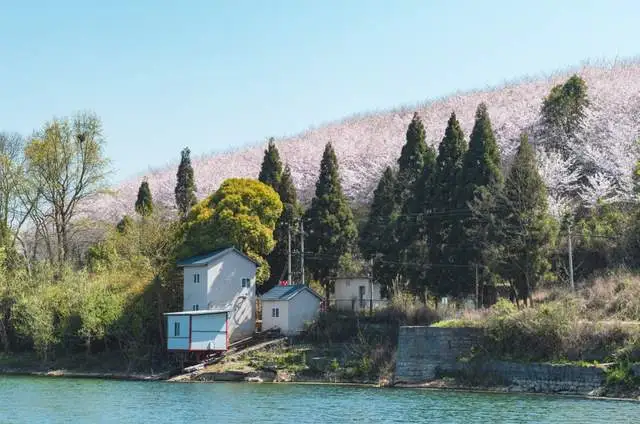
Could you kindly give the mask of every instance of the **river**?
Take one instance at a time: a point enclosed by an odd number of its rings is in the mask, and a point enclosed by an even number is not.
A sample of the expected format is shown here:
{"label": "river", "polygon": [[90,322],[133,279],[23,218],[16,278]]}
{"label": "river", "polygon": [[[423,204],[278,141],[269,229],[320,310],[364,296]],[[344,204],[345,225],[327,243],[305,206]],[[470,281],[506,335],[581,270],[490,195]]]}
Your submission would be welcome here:
{"label": "river", "polygon": [[106,380],[0,376],[0,423],[173,423],[248,423],[255,424],[278,423],[415,423],[563,423],[640,423],[640,403],[627,401],[606,401],[564,397],[456,392],[413,389],[386,389],[321,385],[254,384],[232,383],[197,384],[156,382],[127,382]]}

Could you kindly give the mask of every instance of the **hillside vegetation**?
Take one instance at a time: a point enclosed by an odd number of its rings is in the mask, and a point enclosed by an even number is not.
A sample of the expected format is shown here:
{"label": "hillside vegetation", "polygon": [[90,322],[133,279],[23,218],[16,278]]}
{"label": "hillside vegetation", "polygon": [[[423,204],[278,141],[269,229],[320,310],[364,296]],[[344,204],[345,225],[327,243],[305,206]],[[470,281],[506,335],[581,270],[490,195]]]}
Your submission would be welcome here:
{"label": "hillside vegetation", "polygon": [[[588,150],[584,150],[610,179],[627,181],[634,164],[633,151],[640,132],[640,63],[632,62],[601,66],[588,66],[548,77],[532,78],[493,89],[458,94],[414,106],[352,116],[343,120],[326,124],[291,137],[276,138],[276,144],[284,161],[290,165],[292,177],[302,201],[306,202],[310,200],[324,146],[327,141],[331,141],[340,160],[343,187],[348,199],[360,201],[370,200],[372,192],[385,167],[394,163],[404,142],[404,134],[414,112],[418,112],[424,122],[427,143],[435,147],[441,138],[451,111],[455,111],[465,134],[470,134],[477,105],[484,101],[487,105],[506,167],[516,151],[520,132],[538,123],[542,101],[554,85],[562,83],[575,71],[586,81],[591,104],[583,137]],[[193,161],[199,199],[213,192],[225,179],[232,177],[252,177],[257,174],[262,160],[263,144],[258,142],[256,146],[214,155],[200,154]],[[131,214],[140,179],[136,177],[126,180],[115,188],[115,196],[108,196],[88,206],[89,212],[95,217],[117,220],[125,213]],[[173,206],[173,191],[175,183],[175,167],[167,167],[144,173],[149,181],[156,201]],[[551,155],[542,163],[541,170],[546,182],[552,189],[566,178],[561,171],[564,164]]]}

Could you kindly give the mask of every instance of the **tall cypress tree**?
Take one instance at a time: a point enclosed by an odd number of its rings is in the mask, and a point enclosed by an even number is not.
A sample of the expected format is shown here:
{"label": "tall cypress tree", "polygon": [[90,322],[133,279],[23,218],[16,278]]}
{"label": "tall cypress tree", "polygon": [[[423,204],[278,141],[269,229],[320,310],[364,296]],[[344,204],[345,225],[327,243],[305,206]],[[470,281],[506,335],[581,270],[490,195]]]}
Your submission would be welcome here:
{"label": "tall cypress tree", "polygon": [[464,201],[460,195],[463,175],[463,165],[467,147],[461,127],[453,111],[448,121],[444,137],[439,146],[433,182],[433,195],[431,212],[427,218],[427,223],[429,230],[429,253],[431,269],[429,273],[431,279],[429,287],[439,295],[457,295],[461,293],[463,287],[458,287],[453,269],[461,264],[456,263],[456,251],[459,247],[462,237],[461,230],[453,225],[462,218],[461,210]]}
{"label": "tall cypress tree", "polygon": [[[459,193],[462,208],[466,209],[480,190],[489,190],[494,186],[500,186],[504,183],[500,165],[500,154],[490,120],[486,105],[482,102],[476,110],[475,121],[470,137],[469,148],[465,155],[464,162],[462,187]],[[470,268],[457,268],[453,270],[458,281],[456,286],[463,288],[468,292],[470,288],[468,282],[474,281],[472,265],[477,265],[479,271],[485,269],[480,267],[482,247],[473,241],[473,234],[477,234],[479,230],[471,227],[484,224],[474,221],[470,215],[464,217],[454,224],[454,233],[459,234],[461,239],[456,256],[456,264],[468,264]],[[482,278],[487,279],[491,276],[484,274]]]}
{"label": "tall cypress tree", "polygon": [[148,216],[152,214],[154,209],[152,197],[148,182],[145,179],[140,185],[135,204],[135,211],[139,214],[144,217]]}
{"label": "tall cypress tree", "polygon": [[265,292],[276,285],[286,275],[288,256],[288,231],[291,231],[292,243],[292,252],[298,242],[298,226],[301,213],[297,200],[296,188],[293,183],[289,166],[287,164],[279,179],[279,195],[283,205],[283,211],[278,221],[274,230],[274,237],[276,241],[276,245],[274,249],[267,258],[267,260],[271,268],[271,275],[268,281],[263,284],[260,288],[261,292]]}
{"label": "tall cypress tree", "polygon": [[279,193],[279,185],[283,170],[281,159],[273,138],[270,137],[267,148],[264,152],[264,156],[258,180],[270,186]]}
{"label": "tall cypress tree", "polygon": [[181,216],[185,217],[191,208],[197,203],[197,199],[195,193],[197,189],[195,183],[194,173],[190,157],[190,149],[187,147],[181,151],[181,159],[176,176],[177,180],[176,186],[174,191],[177,208]]}
{"label": "tall cypress tree", "polygon": [[478,213],[491,227],[492,236],[485,250],[490,266],[505,280],[510,282],[518,299],[525,301],[529,300],[538,283],[542,281],[546,273],[550,269],[549,254],[557,232],[556,224],[548,213],[547,194],[545,184],[538,171],[534,151],[529,143],[526,135],[522,135],[519,148],[508,176],[505,182],[503,190],[495,190],[494,200]]}
{"label": "tall cypress tree", "polygon": [[390,225],[392,224],[392,218],[395,208],[395,176],[391,167],[387,167],[382,175],[374,192],[373,199],[367,221],[361,234],[359,242],[361,251],[365,259],[369,260],[373,258],[378,254],[384,254],[388,253],[392,245],[387,237]]}
{"label": "tall cypress tree", "polygon": [[415,182],[420,178],[424,165],[425,153],[427,149],[425,128],[417,112],[413,116],[412,120],[408,127],[406,134],[406,141],[401,151],[401,154],[398,160],[398,171],[396,187],[396,203],[400,208],[411,197]]}
{"label": "tall cypress tree", "polygon": [[325,298],[329,299],[330,292],[340,267],[340,262],[342,257],[351,253],[357,238],[357,230],[350,207],[343,193],[339,177],[339,171],[337,159],[330,141],[326,146],[321,163],[319,176],[316,186],[315,195],[305,215],[305,229],[310,233],[306,239],[306,248],[310,255],[308,259],[309,268],[325,289]]}

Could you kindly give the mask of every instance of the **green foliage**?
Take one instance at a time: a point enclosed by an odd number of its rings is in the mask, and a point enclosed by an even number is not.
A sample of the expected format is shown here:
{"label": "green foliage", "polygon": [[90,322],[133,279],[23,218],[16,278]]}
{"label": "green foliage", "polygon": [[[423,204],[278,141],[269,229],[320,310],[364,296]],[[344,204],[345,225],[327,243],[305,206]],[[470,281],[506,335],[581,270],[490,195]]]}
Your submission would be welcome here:
{"label": "green foliage", "polygon": [[483,256],[491,271],[510,283],[517,298],[526,302],[540,282],[549,277],[551,248],[554,244],[557,231],[557,224],[548,213],[546,188],[536,166],[534,151],[528,141],[527,137],[523,134],[517,154],[503,189],[495,188],[476,202],[473,208],[475,217],[480,224],[485,223],[486,234],[483,243]]}
{"label": "green foliage", "polygon": [[366,259],[372,259],[377,253],[384,254],[389,254],[393,244],[393,240],[390,234],[393,230],[392,226],[393,222],[392,219],[395,207],[395,176],[391,167],[387,167],[381,177],[373,194],[373,201],[370,208],[368,219],[363,230],[360,234],[360,247],[363,254]]}
{"label": "green foliage", "polygon": [[134,225],[133,221],[131,217],[127,215],[124,215],[122,219],[120,220],[116,226],[117,231],[121,233],[125,233]]}
{"label": "green foliage", "polygon": [[145,180],[140,185],[135,204],[135,210],[140,216],[146,217],[152,214],[154,208],[152,196],[148,182]]}
{"label": "green foliage", "polygon": [[269,138],[268,146],[264,153],[264,157],[258,179],[259,181],[272,187],[278,193],[280,189],[280,183],[283,171],[282,163],[276,146],[273,138]]}
{"label": "green foliage", "polygon": [[466,281],[461,281],[457,276],[453,267],[446,266],[447,264],[460,265],[467,265],[460,262],[459,253],[459,247],[463,239],[463,229],[458,224],[460,217],[458,211],[466,206],[460,194],[463,178],[463,166],[467,147],[462,130],[454,112],[448,120],[445,135],[440,144],[436,161],[436,168],[432,184],[433,194],[431,212],[438,214],[436,219],[429,219],[427,225],[430,242],[429,249],[430,262],[438,265],[430,271],[430,280],[428,284],[432,291],[440,295],[467,293]]}
{"label": "green foliage", "polygon": [[31,194],[40,200],[32,201],[32,215],[36,217],[35,221],[42,228],[42,222],[52,218],[56,239],[55,247],[57,251],[54,259],[60,264],[69,258],[70,248],[70,227],[80,202],[104,188],[109,162],[104,156],[103,148],[102,125],[98,117],[92,114],[83,113],[75,116],[71,119],[56,119],[46,124],[27,144],[24,151],[25,161]]}
{"label": "green foliage", "polygon": [[201,201],[192,208],[184,224],[184,242],[178,252],[178,256],[185,257],[201,254],[220,248],[233,246],[262,263],[256,280],[261,284],[269,275],[268,265],[264,259],[273,249],[276,243],[273,234],[276,223],[282,212],[283,207],[278,194],[270,187],[254,179],[232,178],[225,181],[214,194]]}
{"label": "green foliage", "polygon": [[427,149],[425,138],[425,130],[422,121],[416,111],[406,133],[406,141],[402,149],[398,162],[399,167],[397,176],[396,187],[396,204],[401,205],[405,203],[411,197],[415,182],[419,179],[422,173],[424,165],[425,153]]}
{"label": "green foliage", "polygon": [[197,203],[197,199],[195,193],[197,190],[195,183],[194,173],[190,157],[190,149],[187,147],[181,151],[181,159],[176,176],[177,180],[176,186],[174,191],[176,203],[179,212],[182,217],[185,217],[190,209],[192,207]]}
{"label": "green foliage", "polygon": [[579,129],[582,128],[586,114],[586,110],[590,103],[587,94],[587,87],[585,81],[577,75],[572,75],[565,83],[554,86],[548,96],[544,99],[541,111],[541,118],[544,129],[546,133],[546,144],[552,148],[561,151],[567,150],[564,142],[567,137],[574,137]]}
{"label": "green foliage", "polygon": [[321,283],[325,289],[327,299],[340,267],[340,258],[351,253],[357,238],[357,230],[350,207],[342,191],[339,176],[338,162],[331,143],[327,143],[320,166],[320,173],[316,186],[315,195],[310,206],[305,215],[305,228],[309,233],[306,242],[307,251],[310,252],[308,263],[313,274]]}
{"label": "green foliage", "polygon": [[291,231],[292,252],[298,243],[298,228],[299,222],[302,212],[298,203],[296,191],[291,175],[291,171],[288,164],[278,178],[279,182],[277,188],[279,192],[280,199],[283,204],[283,211],[279,218],[274,231],[274,238],[276,241],[276,246],[267,258],[271,270],[271,274],[269,280],[261,289],[266,291],[277,284],[283,276],[287,267],[288,255],[288,231]]}

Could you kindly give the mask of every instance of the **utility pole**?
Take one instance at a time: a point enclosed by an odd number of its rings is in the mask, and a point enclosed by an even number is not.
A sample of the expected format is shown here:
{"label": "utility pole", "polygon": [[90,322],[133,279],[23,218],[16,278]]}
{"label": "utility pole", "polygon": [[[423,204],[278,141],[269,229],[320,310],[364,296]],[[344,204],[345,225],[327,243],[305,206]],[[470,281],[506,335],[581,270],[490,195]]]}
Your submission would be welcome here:
{"label": "utility pole", "polygon": [[479,294],[479,281],[478,264],[475,264],[475,295],[476,305],[476,309],[480,309]]}
{"label": "utility pole", "polygon": [[301,248],[300,262],[301,266],[301,279],[302,285],[305,285],[305,276],[304,257],[305,253],[304,248],[304,228],[303,221],[301,218],[300,222],[300,226]]}
{"label": "utility pole", "polygon": [[289,225],[287,226],[288,230],[288,257],[287,282],[290,286],[292,283],[291,279],[292,271],[292,266],[291,245],[291,229]]}
{"label": "utility pole", "polygon": [[575,291],[574,277],[573,268],[572,245],[572,243],[571,224],[569,224],[568,229],[568,249],[569,271],[569,275],[570,283],[572,291]]}

